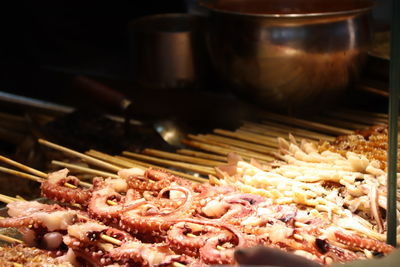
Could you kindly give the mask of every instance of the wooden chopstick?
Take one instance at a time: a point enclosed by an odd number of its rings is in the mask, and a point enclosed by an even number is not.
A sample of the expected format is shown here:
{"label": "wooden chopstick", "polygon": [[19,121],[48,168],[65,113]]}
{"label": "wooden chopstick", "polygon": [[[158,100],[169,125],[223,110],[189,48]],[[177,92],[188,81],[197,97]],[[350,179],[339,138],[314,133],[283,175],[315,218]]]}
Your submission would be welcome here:
{"label": "wooden chopstick", "polygon": [[222,156],[214,154],[206,153],[204,152],[187,149],[179,149],[175,151],[179,154],[197,157],[200,158],[214,160],[224,162],[228,161],[226,160],[228,159],[224,156]]}
{"label": "wooden chopstick", "polygon": [[54,165],[60,166],[63,167],[73,170],[75,170],[90,174],[92,174],[104,177],[119,178],[119,176],[113,173],[103,171],[86,167],[75,164],[68,163],[55,160],[54,159],[51,163]]}
{"label": "wooden chopstick", "polygon": [[263,112],[263,116],[268,120],[276,121],[280,123],[285,123],[290,125],[294,125],[300,127],[315,130],[315,131],[334,135],[344,135],[351,134],[354,132],[353,131],[320,123],[306,120],[297,118],[269,112]]}
{"label": "wooden chopstick", "polygon": [[197,157],[182,155],[175,153],[167,152],[154,149],[147,148],[143,150],[144,155],[145,154],[163,158],[175,160],[183,162],[193,163],[195,164],[214,167],[219,165],[224,164],[224,161],[220,161],[205,159],[198,157]]}
{"label": "wooden chopstick", "polygon": [[85,161],[99,167],[107,169],[113,171],[119,171],[120,169],[119,167],[109,163],[92,157],[84,154],[65,147],[56,144],[43,139],[39,139],[38,142],[46,146],[57,150],[76,157],[80,158]]}
{"label": "wooden chopstick", "polygon": [[210,174],[215,175],[216,173],[214,169],[210,167],[199,165],[169,160],[162,159],[154,157],[127,151],[122,151],[122,155],[130,157],[141,160],[149,161],[158,164],[169,166],[200,173],[201,174],[208,175]]}

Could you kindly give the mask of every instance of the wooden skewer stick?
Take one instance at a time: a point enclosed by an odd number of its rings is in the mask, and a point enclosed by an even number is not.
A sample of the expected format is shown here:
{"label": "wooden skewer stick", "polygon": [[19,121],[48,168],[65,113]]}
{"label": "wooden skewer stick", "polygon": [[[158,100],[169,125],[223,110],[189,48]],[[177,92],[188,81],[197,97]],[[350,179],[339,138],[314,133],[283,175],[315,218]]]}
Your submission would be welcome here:
{"label": "wooden skewer stick", "polygon": [[116,156],[116,158],[135,164],[144,164],[142,165],[148,168],[151,167],[161,169],[169,172],[176,175],[187,179],[196,182],[203,183],[208,182],[208,179],[203,178],[176,171],[168,169],[163,168],[157,165],[150,164],[124,157],[120,156]]}
{"label": "wooden skewer stick", "polygon": [[3,242],[13,243],[17,243],[22,244],[23,242],[24,241],[14,238],[13,238],[3,234],[0,234],[0,240],[5,241]]}
{"label": "wooden skewer stick", "polygon": [[281,123],[286,123],[290,125],[295,125],[301,127],[302,127],[329,134],[338,135],[344,135],[351,134],[354,132],[353,131],[320,123],[292,117],[273,113],[268,112],[264,112],[263,115],[264,115],[266,119],[280,122]]}
{"label": "wooden skewer stick", "polygon": [[17,199],[6,195],[0,194],[0,201],[4,203],[8,203],[7,204],[17,201],[21,201]]}
{"label": "wooden skewer stick", "polygon": [[220,141],[210,140],[206,138],[198,136],[189,135],[189,137],[196,141],[190,141],[184,140],[185,144],[202,149],[218,153],[223,153],[227,155],[232,152],[238,153],[239,155],[248,159],[254,158],[261,161],[268,162],[274,159],[274,158],[268,155],[255,152],[251,151],[235,146],[224,143]]}
{"label": "wooden skewer stick", "polygon": [[[198,135],[199,139],[198,140],[206,142],[211,142],[217,144],[223,144],[224,148],[230,146],[234,148],[232,149],[241,149],[250,153],[256,153],[269,157],[273,155],[277,151],[277,147],[271,147],[263,145],[251,143],[244,141],[217,135],[208,134],[206,135]],[[192,136],[190,137],[194,139]]]}
{"label": "wooden skewer stick", "polygon": [[47,178],[47,174],[38,170],[32,168],[10,159],[0,155],[0,160],[8,164],[18,168],[24,171],[32,174],[43,178]]}
{"label": "wooden skewer stick", "polygon": [[[219,154],[224,156],[227,157],[227,155],[233,150],[227,149],[227,148],[214,145],[211,144],[198,141],[189,140],[183,139],[185,140],[181,140],[182,143],[187,145],[198,149],[207,151]],[[240,153],[237,153],[246,160],[250,160],[251,157],[249,157]]]}
{"label": "wooden skewer stick", "polygon": [[[278,146],[277,138],[275,137],[262,136],[258,136],[257,135],[258,139],[254,139],[254,133],[253,135],[243,132],[237,131],[233,132],[225,130],[219,129],[215,129],[214,132],[221,135],[227,136],[246,141],[246,142],[240,141],[242,142],[237,144],[242,145],[245,147],[248,145],[249,149],[260,152],[266,151],[267,153],[272,151],[276,151],[276,149]],[[220,139],[223,140],[225,139]]]}
{"label": "wooden skewer stick", "polygon": [[341,127],[353,130],[357,130],[366,128],[373,124],[361,124],[358,122],[353,122],[325,116],[317,116],[313,118],[319,122],[329,123],[329,124],[334,126]]}
{"label": "wooden skewer stick", "polygon": [[280,132],[285,135],[284,138],[287,138],[288,134],[290,133],[296,136],[307,139],[322,140],[332,141],[335,140],[335,137],[299,128],[295,127],[272,122],[263,122],[262,124],[251,122],[245,121],[243,125],[240,128],[240,130],[249,131],[264,135],[269,135],[269,132]]}
{"label": "wooden skewer stick", "polygon": [[23,267],[23,265],[15,262],[11,263],[13,264],[13,267]]}
{"label": "wooden skewer stick", "polygon": [[119,177],[119,176],[113,173],[106,172],[99,170],[94,169],[81,166],[74,164],[53,160],[51,163],[58,166],[65,167],[69,169],[80,171],[91,174],[98,175],[104,177],[120,178]]}
{"label": "wooden skewer stick", "polygon": [[227,160],[228,159],[224,156],[213,154],[187,149],[178,149],[176,152],[179,154],[197,157],[205,159],[220,161],[225,163]]}
{"label": "wooden skewer stick", "polygon": [[[7,158],[3,156],[0,156],[0,160],[18,168],[24,171],[31,173],[32,175],[25,173],[2,167],[0,167],[0,171],[18,176],[20,177],[29,179],[38,182],[43,182],[42,178],[47,179],[49,175],[45,173],[22,164]],[[84,182],[80,181],[79,184],[86,187],[91,187],[91,184]],[[65,182],[65,186],[66,186],[71,188],[75,186],[73,185]]]}
{"label": "wooden skewer stick", "polygon": [[387,120],[388,118],[387,116],[383,117],[379,115],[380,113],[375,114],[373,113],[360,114],[355,111],[350,111],[346,112],[340,111],[327,111],[326,114],[331,117],[347,120],[365,124],[369,125],[382,124],[382,123],[387,124]]}
{"label": "wooden skewer stick", "polygon": [[119,240],[110,236],[104,234],[100,234],[100,238],[107,242],[111,243],[118,246],[122,245],[122,241]]}
{"label": "wooden skewer stick", "polygon": [[161,159],[150,156],[140,154],[127,151],[123,151],[122,153],[125,157],[126,156],[142,160],[153,162],[158,164],[170,166],[183,169],[200,173],[206,175],[211,174],[215,175],[215,171],[213,168],[205,166],[198,165],[187,163],[180,162],[169,160]]}
{"label": "wooden skewer stick", "polygon": [[15,195],[17,196],[15,198],[21,201],[26,201],[26,199],[19,195]]}
{"label": "wooden skewer stick", "polygon": [[21,172],[11,169],[3,167],[0,167],[0,171],[6,173],[10,174],[27,179],[28,179],[32,180],[36,182],[40,182],[40,183],[46,180],[40,177],[36,176]]}
{"label": "wooden skewer stick", "polygon": [[116,165],[116,166],[120,166],[119,169],[120,170],[124,168],[128,168],[137,167],[145,170],[146,168],[145,166],[141,165],[134,165],[119,159],[118,159],[115,157],[99,151],[94,150],[90,150],[84,153],[93,157],[100,159],[104,161],[109,162]]}
{"label": "wooden skewer stick", "polygon": [[224,161],[220,161],[205,159],[197,157],[188,156],[162,151],[159,150],[147,148],[143,150],[143,153],[154,156],[159,157],[185,162],[199,164],[197,165],[202,165],[214,167],[219,165],[224,164]]}
{"label": "wooden skewer stick", "polygon": [[118,156],[111,156],[107,154],[97,151],[93,150],[89,150],[91,151],[86,152],[87,154],[97,158],[111,162],[115,164],[117,164],[125,168],[129,168],[136,167],[144,169],[144,170],[150,167],[153,167],[163,169],[174,174],[185,178],[194,181],[202,183],[208,181],[208,180],[203,178],[172,170],[168,170],[159,166],[154,165],[122,157]]}
{"label": "wooden skewer stick", "polygon": [[[264,144],[266,138],[270,141],[272,137],[275,142],[276,142],[277,137],[280,137],[288,140],[289,132],[281,129],[275,129],[272,127],[267,128],[269,129],[262,129],[261,127],[257,127],[255,126],[255,130],[251,130],[251,126],[247,125],[248,124],[243,124],[240,128],[235,131],[235,133],[239,133],[245,135],[251,136],[252,142],[258,143],[260,144]],[[301,135],[296,135],[296,140],[301,141],[301,139],[306,139],[307,141],[314,142],[319,139],[307,137],[299,136]],[[254,125],[259,125],[257,124],[253,123],[255,124]]]}
{"label": "wooden skewer stick", "polygon": [[369,111],[361,110],[357,110],[346,108],[342,108],[342,109],[334,111],[333,112],[333,113],[350,114],[356,114],[362,117],[372,118],[371,117],[377,118],[381,118],[386,120],[386,122],[388,118],[388,114],[386,113],[373,112]]}
{"label": "wooden skewer stick", "polygon": [[120,167],[111,164],[84,154],[73,150],[53,143],[43,139],[39,139],[38,141],[39,143],[49,147],[65,153],[70,155],[75,156],[92,164],[99,167],[114,171],[119,171]]}

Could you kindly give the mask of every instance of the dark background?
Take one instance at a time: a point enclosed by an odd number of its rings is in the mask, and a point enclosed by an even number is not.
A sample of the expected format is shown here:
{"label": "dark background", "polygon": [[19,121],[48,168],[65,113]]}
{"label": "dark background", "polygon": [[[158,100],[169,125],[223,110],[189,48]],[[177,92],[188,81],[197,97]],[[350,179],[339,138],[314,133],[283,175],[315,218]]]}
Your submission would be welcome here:
{"label": "dark background", "polygon": [[[46,66],[70,68],[78,68],[84,71],[97,73],[112,76],[125,76],[128,62],[128,46],[127,25],[131,20],[145,15],[170,12],[186,12],[186,7],[184,1],[155,1],[151,0],[141,1],[91,1],[61,0],[57,1],[43,0],[36,1],[27,0],[23,1],[10,1],[9,6],[3,10],[4,14],[1,28],[1,64],[3,69],[1,76],[1,86],[10,90],[20,90],[25,86],[29,87],[27,76],[35,67]],[[23,81],[17,77],[24,77]]]}
{"label": "dark background", "polygon": [[[1,90],[17,92],[28,92],[34,89],[40,98],[43,89],[46,93],[52,93],[37,84],[38,67],[75,71],[129,80],[129,48],[127,26],[129,22],[139,17],[157,13],[188,12],[188,6],[195,1],[187,0],[171,0],[157,1],[153,0],[137,1],[129,1],[125,0],[113,1],[41,0],[37,1],[30,0],[8,1],[8,7],[2,8],[2,12],[0,56],[0,86]],[[390,22],[390,0],[378,0],[373,14],[376,19],[386,23]]]}

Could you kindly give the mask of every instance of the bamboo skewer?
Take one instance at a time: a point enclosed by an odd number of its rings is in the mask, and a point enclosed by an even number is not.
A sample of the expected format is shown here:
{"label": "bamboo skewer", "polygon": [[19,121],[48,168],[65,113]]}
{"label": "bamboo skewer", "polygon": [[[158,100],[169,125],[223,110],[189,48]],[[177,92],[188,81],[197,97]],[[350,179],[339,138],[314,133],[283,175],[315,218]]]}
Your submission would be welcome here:
{"label": "bamboo skewer", "polygon": [[329,123],[329,124],[334,126],[341,127],[348,129],[354,130],[358,130],[367,128],[371,126],[371,124],[362,124],[358,122],[355,122],[344,120],[339,119],[325,116],[318,116],[314,117],[314,119],[319,122]]}
{"label": "bamboo skewer", "polygon": [[[16,167],[22,170],[30,173],[35,175],[30,175],[26,173],[19,172],[14,170],[2,167],[0,167],[0,171],[18,176],[20,177],[29,179],[38,182],[43,182],[42,178],[47,179],[49,175],[45,173],[22,164],[12,160],[3,156],[0,156],[0,160],[11,165]],[[91,184],[81,181],[80,180],[79,185],[87,187],[91,187]],[[75,186],[65,182],[65,186],[69,187],[73,186]]]}
{"label": "bamboo skewer", "polygon": [[93,150],[89,150],[91,151],[86,152],[87,154],[97,158],[117,164],[126,168],[138,167],[144,169],[148,168],[149,167],[153,167],[163,169],[168,171],[174,174],[188,179],[193,181],[203,183],[209,181],[206,179],[202,178],[176,171],[163,168],[159,166],[142,162],[118,156],[111,156],[107,154],[97,151]]}
{"label": "bamboo skewer", "polygon": [[[260,144],[264,143],[265,137],[270,138],[270,136],[266,136],[262,134],[250,130],[250,131],[243,127],[235,131],[235,132],[243,138],[252,139],[257,143]],[[274,137],[275,142],[278,143],[277,141],[277,137],[279,137],[289,140],[289,133],[282,134],[282,133],[275,136]],[[314,139],[312,139],[304,138],[294,137],[296,141],[301,142],[302,139],[306,140],[309,142],[315,143],[318,142]]]}
{"label": "bamboo skewer", "polygon": [[192,163],[200,165],[208,166],[212,167],[217,166],[221,164],[224,164],[224,161],[210,160],[197,157],[194,157],[182,155],[179,154],[162,151],[159,150],[146,148],[143,151],[144,154],[170,159],[185,162]]}
{"label": "bamboo skewer", "polygon": [[16,201],[21,201],[17,199],[12,197],[1,194],[0,195],[0,201],[8,204]]}
{"label": "bamboo skewer", "polygon": [[214,160],[219,161],[226,162],[227,158],[224,156],[217,155],[215,154],[211,154],[203,152],[187,149],[178,149],[176,152],[179,154],[185,155],[192,156],[200,158]]}
{"label": "bamboo skewer", "polygon": [[186,140],[182,140],[181,142],[192,147],[193,147],[222,155],[227,156],[230,152],[235,152],[239,155],[246,160],[251,160],[249,159],[254,158],[265,163],[272,160],[272,157],[269,157],[269,156],[247,151],[246,150],[223,144],[216,142],[206,142],[202,141]]}
{"label": "bamboo skewer", "polygon": [[375,118],[379,118],[387,120],[388,118],[388,114],[386,113],[381,113],[368,111],[362,110],[356,110],[347,108],[343,108],[340,110],[332,111],[332,113],[345,114],[353,114],[357,115],[361,117],[368,118],[374,117]]}
{"label": "bamboo skewer", "polygon": [[374,116],[373,113],[369,115],[365,114],[366,115],[361,115],[351,112],[346,113],[342,112],[334,111],[330,111],[326,113],[326,116],[337,118],[345,120],[353,121],[358,123],[362,123],[370,126],[378,124],[387,124],[387,117],[383,118]]}
{"label": "bamboo skewer", "polygon": [[342,135],[351,134],[354,132],[353,131],[320,123],[315,122],[297,118],[287,116],[268,112],[264,112],[266,119],[280,122],[281,123],[287,123],[285,124],[293,125],[310,129],[320,132],[329,134],[338,135]]}
{"label": "bamboo skewer", "polygon": [[267,148],[269,152],[270,151],[275,151],[278,146],[277,138],[275,137],[264,136],[253,134],[246,132],[238,130],[234,132],[220,129],[215,129],[214,132],[218,134],[231,137],[242,140],[249,141],[245,143],[243,143],[244,145],[248,144],[250,145],[254,145],[254,150],[258,152],[257,148],[260,147],[259,153],[263,151],[262,147]]}
{"label": "bamboo skewer", "polygon": [[38,141],[39,143],[67,154],[75,156],[84,160],[96,166],[104,168],[110,170],[115,171],[119,171],[120,169],[119,167],[95,158],[89,156],[84,154],[65,147],[52,143],[46,140],[40,139]]}
{"label": "bamboo skewer", "polygon": [[23,244],[23,241],[15,238],[13,238],[3,234],[0,234],[0,240],[8,243],[16,243]]}
{"label": "bamboo skewer", "polygon": [[241,148],[250,152],[255,152],[263,154],[272,155],[277,150],[277,144],[275,145],[276,147],[270,146],[252,143],[238,139],[242,137],[239,133],[238,138],[231,138],[223,136],[217,135],[208,134],[206,135],[198,135],[198,137],[203,138],[205,139],[203,140],[208,140],[226,144]]}
{"label": "bamboo skewer", "polygon": [[[244,124],[238,129],[234,131],[237,133],[243,133],[241,134],[251,135],[253,139],[253,142],[261,144],[263,144],[264,140],[264,138],[268,138],[268,139],[272,138],[276,141],[277,137],[279,137],[283,138],[287,140],[289,139],[289,132],[287,131],[274,129],[271,127],[268,128],[268,130],[259,128],[259,130],[256,125],[254,130],[252,130],[252,126],[245,124]],[[296,135],[296,140],[301,141],[301,139],[304,139],[311,142],[314,142],[319,139],[313,138],[303,137],[299,135]]]}
{"label": "bamboo skewer", "polygon": [[313,139],[318,141],[321,140],[333,141],[335,138],[332,136],[311,131],[291,126],[284,125],[277,123],[265,121],[261,124],[252,122],[245,121],[242,127],[239,128],[242,130],[256,132],[260,134],[267,135],[271,131],[276,131],[285,134],[285,138],[290,133],[296,136],[307,139]]}
{"label": "bamboo skewer", "polygon": [[119,178],[119,176],[115,174],[98,170],[85,167],[74,164],[62,162],[60,161],[54,160],[51,162],[54,166],[55,165],[63,167],[74,170],[81,171],[87,173],[96,175],[104,177]]}
{"label": "bamboo skewer", "polygon": [[142,160],[153,162],[158,164],[170,166],[180,168],[191,171],[198,172],[198,173],[206,175],[211,174],[215,175],[216,174],[214,169],[210,167],[205,166],[186,163],[169,160],[161,159],[154,157],[140,154],[127,151],[122,151],[122,155]]}
{"label": "bamboo skewer", "polygon": [[250,158],[254,158],[265,161],[270,161],[274,159],[272,156],[267,155],[267,153],[271,154],[271,153],[275,152],[275,150],[265,151],[262,153],[254,151],[249,150],[242,147],[240,147],[236,144],[234,145],[230,142],[226,140],[219,140],[207,138],[206,136],[200,136],[188,135],[188,137],[196,141],[198,141],[225,148],[227,148],[228,153],[233,152],[239,153]]}
{"label": "bamboo skewer", "polygon": [[129,164],[129,163],[122,160],[120,160],[115,157],[99,151],[94,150],[90,150],[84,153],[93,157],[100,159],[104,161],[109,162],[116,165],[116,166],[120,166],[119,169],[120,170],[124,168],[129,168],[136,167],[144,169],[146,169],[147,168],[143,165],[135,164],[137,165]]}
{"label": "bamboo skewer", "polygon": [[43,172],[37,170],[10,159],[0,155],[0,160],[8,164],[18,168],[24,171],[32,174],[43,178],[47,178],[47,174]]}
{"label": "bamboo skewer", "polygon": [[13,175],[27,179],[28,179],[32,180],[36,182],[40,182],[40,183],[46,180],[40,177],[36,176],[21,172],[11,169],[3,167],[0,167],[0,171],[4,173],[12,174]]}
{"label": "bamboo skewer", "polygon": [[156,168],[167,171],[171,173],[188,179],[192,181],[201,183],[208,182],[208,179],[203,178],[176,171],[168,169],[163,168],[157,165],[149,164],[151,163],[146,163],[132,159],[120,156],[116,156],[117,159],[125,161],[129,163],[136,164],[143,164],[141,165],[147,168],[151,167]]}

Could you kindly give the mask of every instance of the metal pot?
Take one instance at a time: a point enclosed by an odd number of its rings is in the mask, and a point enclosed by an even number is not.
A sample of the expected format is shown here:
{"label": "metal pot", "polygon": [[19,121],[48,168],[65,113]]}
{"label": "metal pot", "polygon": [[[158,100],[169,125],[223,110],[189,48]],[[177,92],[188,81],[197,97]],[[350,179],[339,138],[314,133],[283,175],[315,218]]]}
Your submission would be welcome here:
{"label": "metal pot", "polygon": [[370,21],[373,2],[368,0],[341,0],[337,1],[313,0],[204,0],[200,3],[209,13],[208,44],[211,58],[216,70],[224,81],[239,95],[279,110],[292,111],[323,105],[336,98],[358,77],[369,45],[371,33]]}
{"label": "metal pot", "polygon": [[160,89],[192,88],[201,86],[202,82],[206,80],[208,73],[208,61],[206,47],[203,34],[204,32],[202,18],[193,14],[179,13],[170,13],[145,16],[134,20],[129,24],[130,40],[131,68],[134,81],[143,88]]}

